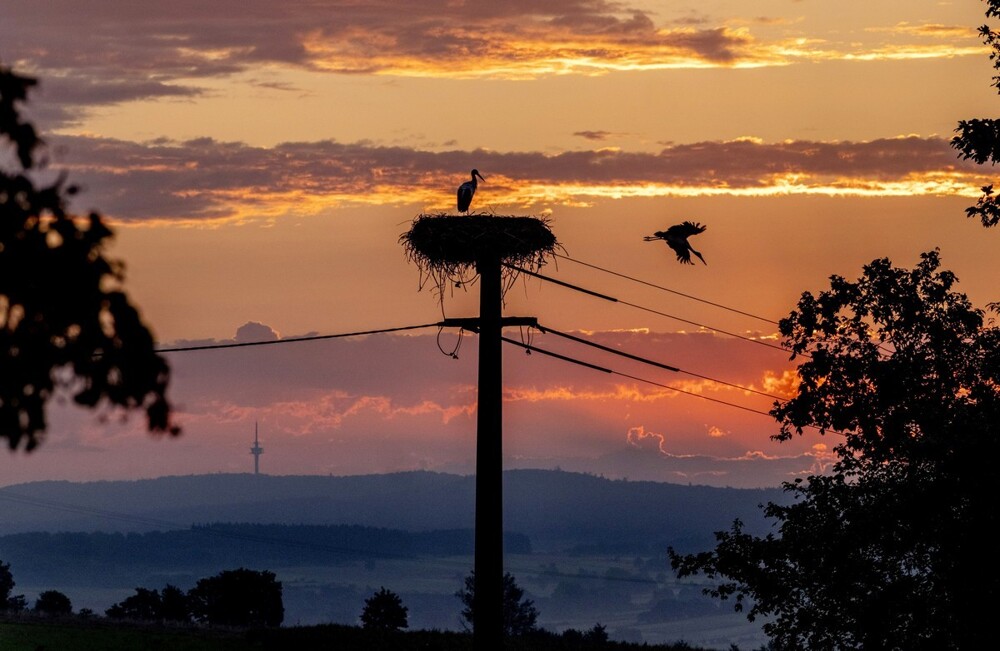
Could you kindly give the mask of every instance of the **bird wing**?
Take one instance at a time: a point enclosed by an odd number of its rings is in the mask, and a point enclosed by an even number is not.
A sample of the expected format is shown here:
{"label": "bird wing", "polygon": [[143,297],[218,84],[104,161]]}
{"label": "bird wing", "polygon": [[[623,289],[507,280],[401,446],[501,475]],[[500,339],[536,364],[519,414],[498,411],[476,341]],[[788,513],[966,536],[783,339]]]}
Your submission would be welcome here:
{"label": "bird wing", "polygon": [[690,248],[685,238],[678,241],[673,240],[675,239],[667,239],[666,242],[671,249],[677,254],[678,261],[684,264],[693,264],[690,257]]}
{"label": "bird wing", "polygon": [[459,186],[457,193],[457,206],[459,211],[462,212],[466,211],[470,206],[475,190],[475,186],[470,182],[466,182]]}
{"label": "bird wing", "polygon": [[683,238],[702,233],[706,230],[706,226],[688,221],[683,222],[683,223],[672,226],[667,230],[667,234],[671,236]]}

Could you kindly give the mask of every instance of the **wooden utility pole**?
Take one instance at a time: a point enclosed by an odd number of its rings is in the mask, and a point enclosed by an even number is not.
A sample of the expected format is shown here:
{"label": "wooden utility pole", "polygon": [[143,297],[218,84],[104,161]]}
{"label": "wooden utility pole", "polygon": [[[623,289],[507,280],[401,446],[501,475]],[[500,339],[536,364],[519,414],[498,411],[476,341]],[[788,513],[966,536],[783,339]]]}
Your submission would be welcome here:
{"label": "wooden utility pole", "polygon": [[475,545],[475,582],[473,615],[474,649],[484,649],[503,639],[503,519],[502,478],[502,416],[501,265],[498,257],[485,257],[478,260],[477,267],[480,279],[479,354],[477,426]]}
{"label": "wooden utility pole", "polygon": [[537,319],[533,317],[501,317],[501,281],[500,261],[491,258],[476,267],[480,275],[480,318],[447,318],[442,322],[445,327],[459,327],[479,333],[479,352],[477,426],[475,549],[473,605],[473,632],[475,649],[493,649],[504,636],[503,587],[503,513],[502,454],[502,328],[506,326],[537,327]]}
{"label": "wooden utility pole", "polygon": [[476,651],[498,648],[504,638],[503,584],[502,395],[502,327],[507,326],[538,326],[534,317],[502,317],[503,291],[503,264],[510,262],[539,266],[558,244],[544,220],[529,217],[422,215],[416,219],[410,231],[401,238],[409,257],[436,279],[439,292],[462,269],[475,268],[480,284],[480,315],[478,319],[444,319],[443,325],[469,329],[479,333],[474,584],[473,589],[473,641]]}

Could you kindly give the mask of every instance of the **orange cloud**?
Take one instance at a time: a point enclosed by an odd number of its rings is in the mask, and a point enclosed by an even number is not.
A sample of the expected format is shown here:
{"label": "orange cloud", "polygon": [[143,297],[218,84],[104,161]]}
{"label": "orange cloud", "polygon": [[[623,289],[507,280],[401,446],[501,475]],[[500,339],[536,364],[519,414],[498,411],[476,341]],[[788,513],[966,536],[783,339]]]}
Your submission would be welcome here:
{"label": "orange cloud", "polygon": [[812,458],[812,462],[808,468],[803,469],[795,474],[802,476],[819,475],[828,473],[838,458],[836,454],[828,448],[828,446],[822,443],[818,443],[813,445],[810,451],[805,453],[806,456]]}
{"label": "orange cloud", "polygon": [[708,427],[708,432],[709,437],[714,438],[720,438],[728,436],[731,433],[717,426],[713,425]]}
{"label": "orange cloud", "polygon": [[[455,78],[526,79],[563,75],[593,76],[623,71],[713,68],[754,68],[831,61],[870,61],[981,56],[987,52],[971,29],[939,24],[902,24],[844,33],[790,18],[729,16],[726,20],[686,20],[658,7],[657,15],[604,0],[560,0],[542,3],[507,2],[471,8],[446,0],[361,2],[294,0],[256,4],[250,17],[242,0],[186,3],[182,12],[172,5],[148,0],[133,0],[125,12],[114,3],[94,3],[83,11],[71,0],[6,0],[0,38],[19,66],[52,79],[50,98],[57,106],[82,108],[167,97],[196,97],[208,93],[205,82],[267,68],[308,70],[340,74]],[[74,111],[65,109],[59,118],[72,124]],[[79,38],[80,34],[100,34],[102,38]]]}
{"label": "orange cloud", "polygon": [[753,197],[804,195],[867,197],[979,196],[982,183],[981,170],[968,162],[959,161],[945,139],[908,136],[863,142],[827,142],[793,141],[767,143],[752,138],[669,146],[654,154],[605,150],[566,152],[555,156],[541,153],[443,152],[336,142],[286,143],[271,148],[201,139],[186,142],[158,141],[142,143],[79,136],[57,138],[56,142],[74,154],[67,166],[74,180],[88,189],[86,201],[116,219],[153,221],[163,219],[194,223],[277,219],[287,215],[315,214],[342,205],[416,205],[428,212],[454,210],[454,190],[473,156],[489,178],[476,196],[480,206],[541,210],[557,205],[587,206],[594,202],[628,198],[722,196]]}
{"label": "orange cloud", "polygon": [[726,386],[708,379],[698,379],[686,380],[676,379],[669,382],[669,388],[639,383],[629,385],[621,384],[614,384],[603,390],[587,389],[576,389],[566,385],[543,388],[525,387],[509,387],[504,389],[504,400],[511,402],[526,402],[530,403],[551,402],[596,402],[615,401],[650,404],[664,400],[670,400],[684,395],[693,396],[731,391],[746,395],[746,391]]}
{"label": "orange cloud", "polygon": [[925,23],[915,24],[904,20],[891,27],[871,27],[864,30],[869,32],[916,35],[924,37],[962,39],[967,40],[978,39],[978,29],[972,27],[959,25],[946,25],[938,23]]}
{"label": "orange cloud", "polygon": [[627,432],[626,439],[629,445],[639,448],[647,448],[651,445],[662,454],[671,456],[677,458],[682,458],[694,455],[673,455],[668,452],[666,444],[666,439],[664,435],[652,431],[648,431],[641,425],[630,428]]}
{"label": "orange cloud", "polygon": [[746,29],[657,28],[640,13],[633,23],[635,29],[604,32],[582,32],[577,25],[562,25],[521,16],[469,25],[437,26],[424,34],[444,44],[432,52],[416,47],[386,30],[375,34],[368,30],[341,30],[338,34],[316,30],[304,35],[302,42],[310,66],[327,71],[422,77],[526,79],[555,75],[597,75],[620,71],[720,67],[750,67],[788,63],[778,56],[781,50],[757,44]]}
{"label": "orange cloud", "polygon": [[506,388],[504,392],[505,399],[512,402],[599,401],[615,400],[619,401],[650,402],[662,399],[676,393],[662,390],[643,391],[634,386],[615,385],[603,390],[578,390],[568,386],[560,386],[538,389],[530,387]]}
{"label": "orange cloud", "polygon": [[201,406],[197,411],[184,412],[180,415],[187,422],[236,423],[262,419],[286,423],[285,431],[295,436],[305,436],[341,428],[349,419],[374,418],[381,422],[395,419],[430,416],[445,426],[458,417],[469,417],[475,413],[475,404],[460,404],[446,405],[429,400],[407,405],[396,402],[391,397],[378,395],[351,395],[343,391],[334,391],[305,400],[275,401],[263,406],[253,406],[241,405],[230,402],[212,401]]}
{"label": "orange cloud", "polygon": [[801,379],[795,369],[783,370],[779,376],[769,370],[765,371],[762,383],[763,391],[770,394],[785,398],[791,398],[797,395],[799,386]]}

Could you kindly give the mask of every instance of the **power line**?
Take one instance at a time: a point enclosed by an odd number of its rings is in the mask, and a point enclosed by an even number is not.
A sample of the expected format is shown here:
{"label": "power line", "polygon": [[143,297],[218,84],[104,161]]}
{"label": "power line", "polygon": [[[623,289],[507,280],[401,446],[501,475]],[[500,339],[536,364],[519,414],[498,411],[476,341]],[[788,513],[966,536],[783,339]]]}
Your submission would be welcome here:
{"label": "power line", "polygon": [[180,352],[259,346],[331,339],[387,333],[441,326],[440,322],[424,324],[336,334],[322,335],[314,335],[284,338],[273,340],[202,345],[166,348],[160,348],[155,351],[159,353]]}
{"label": "power line", "polygon": [[[673,294],[735,313],[762,321],[774,325],[780,325],[777,321],[719,303],[688,294],[625,274],[563,255],[554,252],[553,256],[587,267]],[[884,353],[889,354],[893,352],[881,343],[876,346]],[[804,352],[798,354],[807,358],[812,356]],[[567,283],[551,280],[567,286],[572,286]],[[682,320],[671,315],[663,315]],[[756,340],[750,340],[756,343],[763,343]],[[613,298],[616,302],[626,303]],[[781,348],[787,352],[788,348]],[[717,330],[726,334],[723,330]],[[590,293],[588,290],[581,290]]]}
{"label": "power line", "polygon": [[[313,335],[254,342],[240,342],[156,349],[157,353],[186,352],[259,346],[322,340],[406,331],[434,327],[447,327],[445,321],[425,324],[324,335]],[[504,341],[524,348],[529,352],[535,352],[594,370],[616,375],[761,415],[770,416],[769,413],[620,372],[546,350],[505,337],[500,337]],[[621,351],[539,325],[540,330],[643,363],[672,371],[678,372],[740,390],[785,402],[787,400],[778,396],[726,381],[674,367],[660,362]],[[786,349],[754,339],[684,319],[589,290],[510,265],[505,265],[512,269],[591,295],[685,322],[741,339],[787,352]]]}
{"label": "power line", "polygon": [[603,367],[539,348],[507,337],[501,336],[501,340],[526,349],[530,353],[535,352],[571,363],[609,374],[614,372],[610,369]]}
{"label": "power line", "polygon": [[747,407],[723,400],[714,398],[690,391],[612,370],[607,368],[594,365],[580,360],[541,349],[531,344],[527,344],[507,337],[500,337],[504,341],[523,348],[529,352],[536,352],[572,363],[615,375],[642,382],[713,402],[761,415],[770,417],[772,415],[767,412]]}
{"label": "power line", "polygon": [[[443,322],[335,334],[295,337],[264,341],[166,348],[156,349],[157,353],[184,352],[258,346],[321,340],[397,332],[435,327],[441,328],[451,325]],[[535,352],[606,373],[616,375],[761,415],[772,416],[769,413],[627,374],[546,350],[505,337],[500,337],[504,341],[524,348],[530,352]],[[671,366],[649,359],[615,350],[605,346],[547,328],[539,326],[540,330],[561,336],[628,358],[665,369],[682,373],[729,387],[786,402],[787,399],[740,385]],[[581,288],[515,267],[509,267],[545,280],[603,298],[703,327],[744,340],[788,352],[782,348],[733,333],[689,321]],[[802,352],[800,356],[811,357],[808,353]]]}
{"label": "power line", "polygon": [[[623,300],[607,295],[596,292],[525,269],[511,265],[505,264],[508,268],[540,279],[549,282],[612,302],[618,303],[705,329],[717,332],[752,343],[781,351],[787,353],[789,352],[787,348],[711,326]],[[802,356],[809,357],[808,353],[802,352]]]}
{"label": "power line", "polygon": [[591,290],[579,286],[542,275],[536,272],[532,271],[512,265],[504,263],[505,267],[525,274],[530,275],[549,282],[558,285],[605,300],[612,302],[620,302],[617,298]]}
{"label": "power line", "polygon": [[[787,353],[791,351],[781,346],[769,343],[761,340],[731,332],[680,317],[654,309],[625,301],[619,300],[618,302],[622,304],[654,314],[662,316],[717,332],[743,340],[752,343],[781,351]],[[800,355],[810,357],[811,356],[804,352]]]}
{"label": "power line", "polygon": [[[326,335],[314,335],[256,342],[244,342],[156,349],[158,353],[179,352],[186,352],[280,344],[387,333],[434,327],[442,328],[447,326],[444,322]],[[582,338],[539,325],[539,330],[545,333],[549,333],[623,357],[674,372],[678,372],[740,390],[783,401],[783,398],[754,389],[708,376],[692,372],[586,340]],[[563,356],[557,353],[535,348],[536,352],[604,372],[615,373],[609,369]],[[512,343],[519,343],[505,338],[503,339]]]}
{"label": "power line", "polygon": [[566,333],[560,332],[539,324],[538,328],[541,332],[552,334],[626,358],[674,372],[678,372],[729,387],[785,402],[788,399],[741,385],[685,370],[646,358],[628,353],[606,346]]}
{"label": "power line", "polygon": [[770,417],[770,413],[722,400],[700,394],[635,376],[615,371],[612,371],[613,374],[626,378],[682,393],[699,398],[757,414]]}
{"label": "power line", "polygon": [[592,347],[617,355],[661,368],[673,372],[680,372],[679,368],[651,360],[622,351],[577,337],[573,335],[555,330],[539,324],[538,329],[544,333],[549,333]]}
{"label": "power line", "polygon": [[718,303],[704,299],[637,278],[596,265],[578,260],[555,252],[553,256],[584,266],[635,282],[641,284],[715,307],[746,316],[774,325],[778,325],[777,321]]}

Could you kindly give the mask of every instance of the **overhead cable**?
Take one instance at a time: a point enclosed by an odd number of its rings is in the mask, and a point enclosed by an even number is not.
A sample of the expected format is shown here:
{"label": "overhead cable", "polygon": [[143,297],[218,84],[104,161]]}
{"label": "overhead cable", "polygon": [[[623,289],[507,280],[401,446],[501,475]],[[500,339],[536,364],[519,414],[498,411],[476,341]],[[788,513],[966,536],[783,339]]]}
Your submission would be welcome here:
{"label": "overhead cable", "polygon": [[[440,346],[441,329],[453,325],[445,321],[435,323],[325,335],[314,335],[255,342],[242,342],[166,348],[156,349],[160,353],[185,352],[280,344],[387,333],[434,327],[439,327],[438,337]],[[548,333],[626,358],[673,372],[678,372],[740,390],[784,401],[783,398],[744,386],[681,369],[667,364],[622,351],[563,332],[539,325],[538,330]],[[575,360],[553,352],[532,348],[536,352],[608,373],[614,373],[611,370],[592,364]],[[454,351],[446,354],[457,358],[457,350],[461,343],[461,335]],[[504,338],[506,342],[517,343]]]}
{"label": "overhead cable", "polygon": [[[572,258],[561,254],[553,253],[553,256],[615,276],[699,302],[775,325],[780,325],[777,321],[719,303],[685,293],[596,265]],[[885,355],[891,355],[893,351],[880,342],[877,346]],[[797,353],[805,357],[812,357],[807,353]],[[615,300],[615,302],[627,303]],[[788,351],[787,347],[782,349]],[[567,285],[569,283],[560,283]],[[669,318],[678,318],[672,316]]]}
{"label": "overhead cable", "polygon": [[617,355],[655,366],[674,372],[680,372],[679,368],[658,362],[622,351],[566,333],[555,330],[539,324],[538,329],[544,333],[549,333],[592,347]]}
{"label": "overhead cable", "polygon": [[593,264],[582,261],[563,255],[553,253],[554,256],[565,260],[619,277],[641,284],[715,307],[756,319],[774,325],[778,325],[777,321],[715,302],[704,299],[663,286],[656,284]]}
{"label": "overhead cable", "polygon": [[690,391],[631,375],[615,371],[612,371],[613,374],[630,379],[692,396],[757,414],[770,417],[770,413],[719,399],[714,398]]}
{"label": "overhead cable", "polygon": [[[525,269],[511,265],[505,264],[510,269],[562,286],[610,301],[625,305],[705,329],[710,330],[752,343],[789,353],[789,350],[781,346],[773,344],[757,339],[711,326],[630,302],[596,292]],[[810,356],[806,353],[800,354],[804,356]]]}
{"label": "overhead cable", "polygon": [[157,353],[183,352],[269,345],[342,338],[403,331],[442,326],[439,322],[424,324],[398,327],[325,335],[312,335],[251,342],[236,342],[232,343],[199,345],[179,347],[162,348],[156,349]]}
{"label": "overhead cable", "polygon": [[614,374],[612,370],[603,367],[539,348],[531,344],[529,344],[507,337],[501,336],[501,340],[523,348],[530,353],[535,352],[571,363],[609,374]]}
{"label": "overhead cable", "polygon": [[674,372],[681,373],[733,388],[784,402],[788,400],[779,396],[741,385],[685,370],[643,357],[622,351],[566,333],[555,330],[539,323],[538,328],[541,332],[555,335],[561,337],[626,358]]}
{"label": "overhead cable", "polygon": [[699,398],[765,416],[772,416],[767,412],[723,400],[714,398],[683,389],[605,368],[567,356],[555,353],[506,337],[500,337],[503,341],[523,348],[530,353],[536,352],[568,362],[603,372],[623,377]]}

